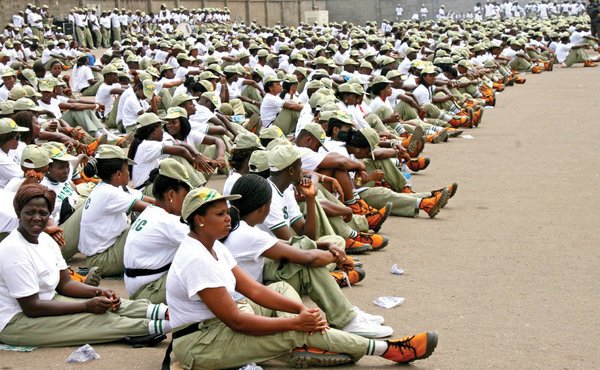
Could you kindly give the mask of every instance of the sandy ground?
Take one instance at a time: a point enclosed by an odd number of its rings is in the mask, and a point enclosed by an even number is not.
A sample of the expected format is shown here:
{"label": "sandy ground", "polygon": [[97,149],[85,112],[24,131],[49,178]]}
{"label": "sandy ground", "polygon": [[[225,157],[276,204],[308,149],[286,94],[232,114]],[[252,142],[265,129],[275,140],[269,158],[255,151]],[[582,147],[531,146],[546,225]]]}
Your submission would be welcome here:
{"label": "sandy ground", "polygon": [[[499,95],[496,109],[486,111],[482,125],[465,133],[474,139],[457,138],[446,144],[427,146],[426,153],[433,161],[427,171],[413,176],[413,186],[417,191],[438,188],[452,181],[460,182],[459,192],[434,221],[422,216],[414,219],[391,218],[381,231],[391,238],[390,246],[383,251],[363,257],[368,276],[358,287],[343,290],[350,300],[368,312],[382,314],[399,335],[425,330],[436,330],[440,335],[439,345],[431,358],[412,364],[413,368],[434,369],[518,369],[587,369],[600,368],[600,267],[598,226],[600,219],[600,166],[597,160],[600,156],[598,119],[600,112],[599,69],[572,68],[529,77],[526,85],[511,88]],[[93,345],[103,359],[87,364],[68,366],[64,361],[74,348],[38,349],[30,353],[0,352],[0,369],[157,369],[167,345],[165,341],[155,349],[131,349],[123,344]],[[377,296],[404,296],[407,300],[401,307],[386,310],[371,303]],[[378,358],[365,358],[353,367],[381,368],[394,365]],[[390,266],[395,263],[407,271],[403,276],[390,275]],[[121,281],[107,280],[105,284],[125,294]],[[223,178],[210,181],[213,186],[221,188]]]}

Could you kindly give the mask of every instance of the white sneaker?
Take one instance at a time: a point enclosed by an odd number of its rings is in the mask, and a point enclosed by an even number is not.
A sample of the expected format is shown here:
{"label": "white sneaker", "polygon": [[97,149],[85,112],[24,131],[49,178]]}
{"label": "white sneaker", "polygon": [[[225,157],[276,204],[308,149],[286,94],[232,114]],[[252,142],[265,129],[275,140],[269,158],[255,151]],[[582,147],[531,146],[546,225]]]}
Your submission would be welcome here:
{"label": "white sneaker", "polygon": [[342,330],[353,334],[368,338],[382,338],[391,336],[393,334],[393,330],[391,327],[385,326],[366,320],[359,315],[357,315],[352,321],[342,328]]}
{"label": "white sneaker", "polygon": [[382,325],[385,321],[385,320],[383,316],[370,314],[363,311],[359,308],[357,306],[353,306],[353,310],[360,316],[367,320]]}

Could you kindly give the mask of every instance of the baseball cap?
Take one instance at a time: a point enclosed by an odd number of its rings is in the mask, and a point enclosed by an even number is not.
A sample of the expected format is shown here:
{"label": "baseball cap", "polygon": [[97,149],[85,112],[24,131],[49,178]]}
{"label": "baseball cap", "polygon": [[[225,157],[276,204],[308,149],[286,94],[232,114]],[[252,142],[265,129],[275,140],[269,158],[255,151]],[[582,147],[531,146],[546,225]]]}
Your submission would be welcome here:
{"label": "baseball cap", "polygon": [[54,82],[50,80],[40,80],[38,86],[39,90],[42,92],[50,92],[54,91]]}
{"label": "baseball cap", "polygon": [[136,123],[136,129],[137,129],[148,126],[158,123],[166,123],[165,121],[160,119],[155,113],[144,113],[137,118]]}
{"label": "baseball cap", "polygon": [[105,66],[104,66],[101,73],[103,76],[107,74],[114,73],[118,73],[118,71],[117,67],[113,64],[109,64]]}
{"label": "baseball cap", "polygon": [[249,131],[248,133],[242,133],[236,136],[235,141],[234,139],[233,149],[239,149],[237,150],[255,148],[262,149],[266,149],[261,145],[259,137]]}
{"label": "baseball cap", "polygon": [[279,76],[275,75],[270,75],[266,77],[265,77],[263,81],[263,85],[272,82],[281,82],[282,80],[277,77]]}
{"label": "baseball cap", "polygon": [[10,90],[8,96],[8,98],[14,101],[15,101],[21,98],[27,97],[27,93],[23,87],[12,87],[14,88]]}
{"label": "baseball cap", "polygon": [[39,112],[43,111],[43,109],[35,104],[31,99],[23,97],[24,98],[19,98],[15,103],[13,107],[14,112],[15,111],[32,111]]}
{"label": "baseball cap", "polygon": [[196,98],[190,95],[182,93],[178,94],[176,94],[172,99],[171,103],[171,107],[175,107],[180,105],[187,101],[193,100],[197,99]]}
{"label": "baseball cap", "polygon": [[176,107],[172,107],[167,110],[167,114],[161,119],[165,120],[169,120],[178,118],[182,117],[186,117],[187,119],[187,112],[184,108],[177,106]]}
{"label": "baseball cap", "polygon": [[12,132],[25,132],[29,131],[29,129],[22,127],[18,126],[15,122],[15,121],[10,118],[2,118],[4,119],[0,119],[0,134],[6,134]]}
{"label": "baseball cap", "polygon": [[5,77],[16,76],[16,72],[11,68],[10,67],[6,67],[2,72],[2,77]]}
{"label": "baseball cap", "polygon": [[118,159],[127,160],[129,165],[136,165],[136,162],[126,157],[125,153],[123,151],[120,147],[113,145],[103,144],[98,147],[95,157],[97,159]]}
{"label": "baseball cap", "polygon": [[360,130],[360,131],[367,140],[369,144],[371,151],[371,156],[373,160],[375,159],[375,155],[373,151],[379,146],[379,136],[376,131],[372,128],[371,127],[367,127]]}
{"label": "baseball cap", "polygon": [[280,171],[290,166],[303,155],[292,145],[278,145],[270,151],[268,159],[269,169],[272,171]]}
{"label": "baseball cap", "polygon": [[3,115],[10,115],[14,113],[13,106],[14,106],[14,102],[9,100],[7,101],[0,102],[0,114]]}
{"label": "baseball cap", "polygon": [[219,109],[220,105],[220,100],[216,94],[212,91],[208,92],[204,92],[201,96],[201,97],[206,98],[215,106],[215,109]]}
{"label": "baseball cap", "polygon": [[249,173],[258,173],[263,172],[269,170],[269,166],[268,159],[270,151],[266,150],[260,150],[252,152],[249,161]]}
{"label": "baseball cap", "polygon": [[41,97],[42,95],[38,92],[31,86],[27,85],[26,84],[23,88],[27,95],[25,96],[31,98],[36,97]]}
{"label": "baseball cap", "polygon": [[22,167],[33,169],[40,168],[46,166],[52,162],[46,150],[43,149],[34,144],[31,144],[26,146],[23,150],[20,163]]}
{"label": "baseball cap", "polygon": [[305,125],[302,130],[305,130],[319,140],[319,141],[325,150],[327,151],[324,146],[324,143],[326,139],[326,134],[321,125],[312,122]]}
{"label": "baseball cap", "polygon": [[283,131],[279,127],[275,125],[271,125],[270,127],[264,128],[260,131],[260,139],[272,139],[272,140],[284,137],[284,135]]}
{"label": "baseball cap", "polygon": [[149,79],[147,79],[142,82],[143,88],[143,92],[145,97],[149,99],[154,95],[155,89],[156,87],[153,81]]}
{"label": "baseball cap", "polygon": [[57,142],[47,142],[42,145],[42,148],[47,152],[50,159],[54,161],[54,160],[59,161],[71,161],[77,159],[76,157],[69,154],[65,145],[61,143]]}
{"label": "baseball cap", "polygon": [[195,189],[191,190],[186,196],[183,202],[181,214],[181,219],[186,220],[198,209],[206,204],[220,200],[233,200],[240,199],[241,195],[237,194],[233,194],[228,196],[224,196],[215,190],[205,187]]}
{"label": "baseball cap", "polygon": [[339,110],[335,111],[334,110],[331,114],[330,121],[333,119],[337,120],[350,125],[354,125],[355,124],[353,118],[347,113],[343,111]]}
{"label": "baseball cap", "polygon": [[180,163],[176,160],[172,158],[167,158],[159,162],[159,174],[179,181],[183,182],[188,185],[190,189],[194,188],[190,182],[190,177],[188,172],[186,168]]}

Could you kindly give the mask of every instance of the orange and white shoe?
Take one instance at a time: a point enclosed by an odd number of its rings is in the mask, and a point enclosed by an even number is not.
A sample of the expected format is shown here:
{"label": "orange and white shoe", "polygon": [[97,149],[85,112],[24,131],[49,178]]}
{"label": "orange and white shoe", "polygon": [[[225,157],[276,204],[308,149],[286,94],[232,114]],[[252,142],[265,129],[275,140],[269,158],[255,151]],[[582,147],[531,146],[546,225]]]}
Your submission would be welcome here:
{"label": "orange and white shoe", "polygon": [[406,336],[399,339],[395,339],[387,340],[388,348],[383,355],[384,358],[399,363],[405,364],[417,360],[428,358],[434,351],[437,345],[438,341],[437,333],[433,332],[426,332],[411,336]]}

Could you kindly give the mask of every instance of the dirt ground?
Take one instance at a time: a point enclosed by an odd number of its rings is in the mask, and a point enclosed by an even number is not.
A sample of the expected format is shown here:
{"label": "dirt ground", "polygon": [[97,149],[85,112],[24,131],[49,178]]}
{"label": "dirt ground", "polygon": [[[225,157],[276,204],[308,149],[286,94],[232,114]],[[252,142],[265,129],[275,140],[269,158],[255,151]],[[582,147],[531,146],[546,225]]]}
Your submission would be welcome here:
{"label": "dirt ground", "polygon": [[[600,69],[572,68],[528,77],[527,84],[509,89],[499,95],[497,108],[486,111],[480,128],[464,132],[474,139],[458,138],[446,144],[427,146],[426,153],[433,161],[426,171],[413,176],[413,186],[417,191],[438,188],[452,181],[460,182],[459,192],[433,221],[423,216],[414,219],[390,218],[382,230],[392,241],[385,250],[363,257],[368,277],[358,286],[343,291],[352,302],[368,312],[384,315],[387,323],[400,335],[433,329],[439,333],[439,346],[429,359],[415,363],[410,367],[426,369],[547,369],[600,368],[600,263],[598,226],[600,222],[600,167],[599,163]],[[0,352],[0,369],[157,369],[167,345],[165,341],[154,349],[132,349],[123,344],[93,345],[102,358],[91,363],[68,366],[64,361],[74,348],[38,349],[30,353]],[[398,308],[386,310],[371,303],[375,298],[388,295],[406,297],[406,302]],[[378,358],[365,358],[352,368],[382,368],[394,365]],[[403,276],[390,275],[390,266],[395,263],[407,271]],[[108,280],[104,283],[125,294],[122,281]],[[212,186],[221,188],[223,177],[211,181]]]}

